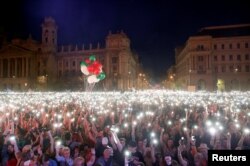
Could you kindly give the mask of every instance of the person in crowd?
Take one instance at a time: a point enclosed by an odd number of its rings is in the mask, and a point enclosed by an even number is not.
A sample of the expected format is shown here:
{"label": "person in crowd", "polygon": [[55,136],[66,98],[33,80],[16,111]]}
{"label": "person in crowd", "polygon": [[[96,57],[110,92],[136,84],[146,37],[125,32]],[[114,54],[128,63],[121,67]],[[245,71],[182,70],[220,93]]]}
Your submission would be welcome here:
{"label": "person in crowd", "polygon": [[[0,166],[28,165],[59,166],[94,166],[98,165],[105,166],[132,166],[136,165],[143,166],[184,165],[183,166],[195,165],[200,166],[206,166],[208,159],[208,149],[221,150],[228,150],[232,149],[241,150],[250,150],[250,104],[247,105],[247,98],[244,102],[236,101],[227,102],[235,96],[231,96],[223,102],[218,102],[210,96],[203,95],[196,96],[197,102],[187,103],[190,101],[182,102],[184,97],[175,95],[171,96],[167,96],[167,99],[154,97],[150,95],[141,93],[147,97],[137,101],[124,92],[126,99],[119,98],[117,99],[111,94],[112,98],[107,95],[103,99],[108,98],[103,103],[95,98],[96,101],[87,102],[76,95],[69,96],[67,100],[62,96],[56,98],[52,95],[48,96],[41,94],[39,100],[32,96],[26,94],[29,98],[25,96],[8,96],[8,106],[0,106],[0,147],[1,153]],[[178,96],[178,100],[171,99]],[[24,101],[17,104],[17,100]]]}

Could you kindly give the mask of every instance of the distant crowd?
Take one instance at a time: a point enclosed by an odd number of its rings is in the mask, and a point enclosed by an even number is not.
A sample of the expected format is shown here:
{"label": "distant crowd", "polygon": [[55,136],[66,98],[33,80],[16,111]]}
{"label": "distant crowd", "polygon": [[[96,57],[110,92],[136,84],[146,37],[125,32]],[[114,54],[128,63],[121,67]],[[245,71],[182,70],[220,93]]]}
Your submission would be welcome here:
{"label": "distant crowd", "polygon": [[250,93],[235,93],[209,94],[205,92],[195,93],[180,92],[141,91],[143,92],[115,93],[63,93],[0,93],[0,147],[1,153],[0,162],[2,166],[58,166],[163,166],[194,166],[206,166],[208,158],[208,149],[234,149],[241,150],[246,149],[250,150]]}

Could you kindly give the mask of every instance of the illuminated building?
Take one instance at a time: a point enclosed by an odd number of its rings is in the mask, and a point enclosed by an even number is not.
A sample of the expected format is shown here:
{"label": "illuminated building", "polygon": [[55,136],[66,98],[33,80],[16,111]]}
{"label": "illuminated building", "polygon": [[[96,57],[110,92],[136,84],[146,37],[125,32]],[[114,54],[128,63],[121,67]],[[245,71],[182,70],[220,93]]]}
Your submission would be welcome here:
{"label": "illuminated building", "polygon": [[250,90],[250,24],[246,24],[242,25],[233,25],[225,26],[207,27],[203,28],[195,35],[189,37],[184,46],[175,49],[175,53],[176,63],[175,68],[176,76],[175,81],[177,87],[181,89],[185,89],[189,87],[195,87],[196,90],[208,90],[212,91],[217,90],[218,81],[224,84],[225,90]]}
{"label": "illuminated building", "polygon": [[103,65],[103,69],[106,74],[106,78],[96,84],[96,89],[107,90],[125,90],[131,87],[136,87],[137,72],[138,64],[138,57],[131,51],[130,44],[130,40],[124,32],[121,32],[113,34],[111,32],[106,36],[105,47],[101,48],[99,42],[95,48],[92,44],[89,44],[88,48],[76,45],[58,46],[57,42],[58,38],[57,31],[58,28],[54,19],[50,17],[45,19],[41,26],[42,28],[42,40],[41,42],[33,40],[31,36],[26,40],[18,39],[13,39],[11,43],[4,43],[0,51],[0,89],[3,90],[9,89],[16,90],[26,90],[30,88],[35,90],[50,89],[68,89],[75,90],[84,89],[84,83],[87,83],[80,70],[80,62],[86,59],[91,55],[95,55],[97,60]]}

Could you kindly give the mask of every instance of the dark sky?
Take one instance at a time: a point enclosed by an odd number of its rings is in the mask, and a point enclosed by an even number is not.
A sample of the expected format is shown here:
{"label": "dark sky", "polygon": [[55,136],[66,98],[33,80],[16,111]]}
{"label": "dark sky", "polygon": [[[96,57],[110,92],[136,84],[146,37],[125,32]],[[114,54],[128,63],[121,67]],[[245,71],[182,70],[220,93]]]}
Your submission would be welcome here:
{"label": "dark sky", "polygon": [[166,70],[174,63],[174,48],[179,45],[183,45],[189,36],[195,33],[202,27],[207,26],[243,23],[250,23],[250,6],[246,0],[228,1],[230,0],[198,0],[200,1],[185,0],[94,0],[8,0],[6,4],[1,1],[0,26],[6,32],[10,38],[15,37],[27,38],[30,32],[34,38],[40,41],[41,28],[40,26],[45,16],[50,16],[54,17],[59,27],[58,35],[59,37],[58,41],[59,45],[64,44],[77,44],[86,43],[92,42],[95,46],[98,41],[103,42],[110,29],[114,32],[123,29],[131,40],[132,49],[138,53],[141,59],[144,68],[157,78],[166,74]]}

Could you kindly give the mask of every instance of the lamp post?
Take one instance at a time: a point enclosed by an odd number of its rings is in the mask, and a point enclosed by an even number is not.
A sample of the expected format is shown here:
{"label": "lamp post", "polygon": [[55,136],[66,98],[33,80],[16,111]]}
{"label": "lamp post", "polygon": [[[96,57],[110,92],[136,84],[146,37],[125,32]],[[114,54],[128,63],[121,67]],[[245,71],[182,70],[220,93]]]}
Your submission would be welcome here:
{"label": "lamp post", "polygon": [[139,75],[138,80],[138,89],[141,89],[141,81],[142,73],[139,73],[138,77]]}
{"label": "lamp post", "polygon": [[[236,86],[232,88],[236,89],[237,87],[237,90],[241,90],[240,79],[237,80],[237,78],[234,84],[236,84],[233,86]],[[238,74],[236,74],[240,71],[240,67],[239,67],[235,68],[236,79]]]}
{"label": "lamp post", "polygon": [[131,79],[130,75],[131,77],[131,72],[129,70],[128,75],[128,89],[130,89],[130,77]]}
{"label": "lamp post", "polygon": [[172,73],[169,78],[170,78],[169,84],[169,88],[172,89],[174,89],[174,75]]}
{"label": "lamp post", "polygon": [[48,91],[48,75],[46,73],[45,77],[46,81],[46,88]]}
{"label": "lamp post", "polygon": [[189,79],[188,83],[189,81],[188,86],[192,85],[191,84],[191,74],[192,70],[190,68],[189,70]]}

